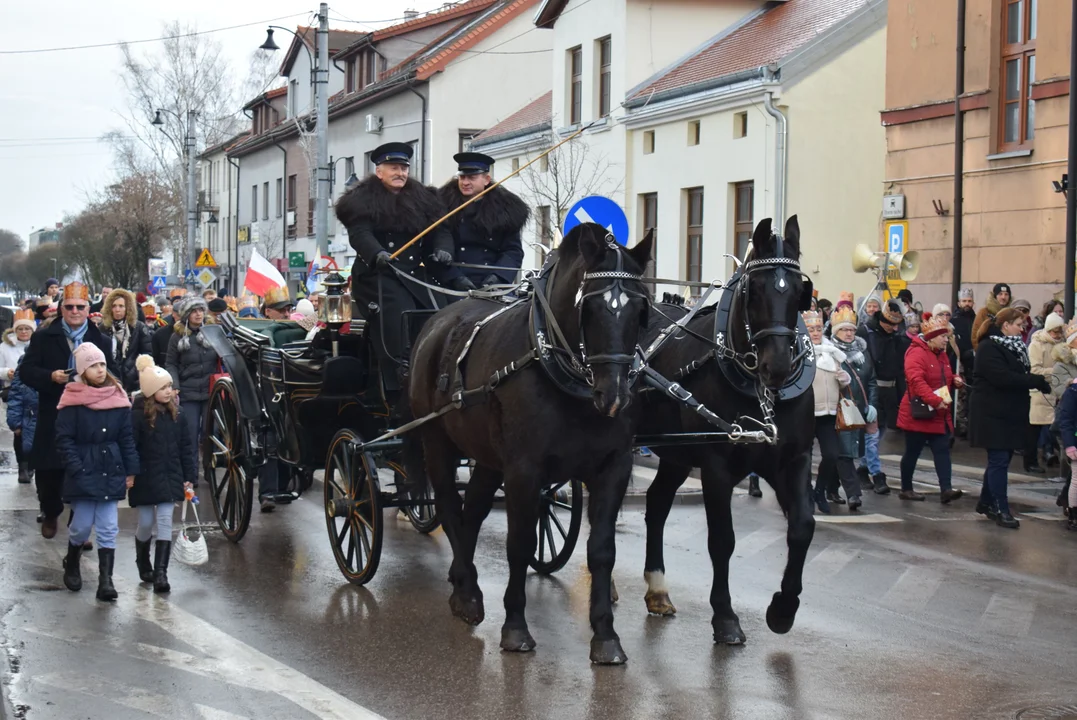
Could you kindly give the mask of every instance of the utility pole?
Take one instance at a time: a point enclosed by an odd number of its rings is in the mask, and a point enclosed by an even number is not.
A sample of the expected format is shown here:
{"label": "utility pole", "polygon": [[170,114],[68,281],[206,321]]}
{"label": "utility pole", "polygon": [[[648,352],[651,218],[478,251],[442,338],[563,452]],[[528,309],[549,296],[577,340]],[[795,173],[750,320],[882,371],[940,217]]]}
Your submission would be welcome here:
{"label": "utility pole", "polygon": [[323,2],[319,7],[319,23],[316,35],[316,55],[314,77],[314,86],[316,117],[317,162],[316,172],[315,231],[317,252],[322,256],[328,256],[328,215],[330,196],[330,169],[328,163],[328,119],[329,75],[328,4]]}
{"label": "utility pole", "polygon": [[1077,0],[1073,0],[1070,41],[1071,45],[1069,112],[1068,180],[1066,189],[1067,209],[1066,225],[1065,272],[1064,300],[1066,319],[1072,319],[1075,315],[1075,282],[1077,282],[1077,227],[1077,86],[1074,81],[1077,77]]}
{"label": "utility pole", "polygon": [[961,101],[965,88],[966,4],[966,0],[958,0],[955,99],[955,149],[954,172],[953,229],[952,278],[951,297],[952,307],[957,308],[961,289],[963,254],[963,225],[964,123]]}
{"label": "utility pole", "polygon": [[188,165],[187,176],[187,239],[184,266],[184,270],[193,268],[195,260],[193,256],[197,221],[196,175],[195,134],[195,118],[196,114],[194,110],[188,110],[187,117],[187,131],[185,141]]}

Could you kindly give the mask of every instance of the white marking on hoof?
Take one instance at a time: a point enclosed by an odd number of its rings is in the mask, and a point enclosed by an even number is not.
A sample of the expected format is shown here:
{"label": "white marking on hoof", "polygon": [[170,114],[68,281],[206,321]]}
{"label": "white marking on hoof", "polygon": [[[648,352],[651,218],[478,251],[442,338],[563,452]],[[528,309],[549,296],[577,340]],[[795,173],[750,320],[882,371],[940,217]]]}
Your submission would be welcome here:
{"label": "white marking on hoof", "polygon": [[645,579],[648,585],[648,594],[668,593],[668,587],[666,583],[665,576],[663,571],[644,571]]}

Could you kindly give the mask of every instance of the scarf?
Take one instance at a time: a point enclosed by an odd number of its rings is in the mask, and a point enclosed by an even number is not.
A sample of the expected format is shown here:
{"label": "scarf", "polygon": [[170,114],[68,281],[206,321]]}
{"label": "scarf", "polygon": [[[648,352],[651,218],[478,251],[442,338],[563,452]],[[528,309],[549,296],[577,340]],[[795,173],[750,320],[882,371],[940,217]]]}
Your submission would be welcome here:
{"label": "scarf", "polygon": [[846,360],[852,365],[858,368],[862,366],[866,358],[863,351],[866,346],[862,338],[854,337],[853,341],[848,343],[843,342],[836,338],[832,337],[831,342],[846,355]]}
{"label": "scarf", "polygon": [[126,358],[132,333],[126,322],[113,323],[112,330],[112,334],[114,341],[114,359],[121,361]]}
{"label": "scarf", "polygon": [[1027,352],[1027,349],[1023,342],[1021,336],[992,335],[989,337],[1007,349],[1020,360],[1026,371],[1030,370],[1030,363]]}
{"label": "scarf", "polygon": [[841,363],[846,360],[845,354],[828,339],[824,338],[822,343],[814,346],[817,368],[827,372],[835,373],[839,371]]}
{"label": "scarf", "polygon": [[71,350],[71,354],[69,358],[68,369],[72,369],[75,367],[74,350],[78,348],[82,343],[87,332],[90,324],[88,320],[81,326],[77,328],[71,328],[65,320],[61,319],[62,328]]}
{"label": "scarf", "polygon": [[71,406],[85,406],[92,410],[104,410],[130,407],[130,402],[124,390],[111,383],[101,387],[93,387],[80,382],[73,382],[66,385],[57,408],[58,409]]}

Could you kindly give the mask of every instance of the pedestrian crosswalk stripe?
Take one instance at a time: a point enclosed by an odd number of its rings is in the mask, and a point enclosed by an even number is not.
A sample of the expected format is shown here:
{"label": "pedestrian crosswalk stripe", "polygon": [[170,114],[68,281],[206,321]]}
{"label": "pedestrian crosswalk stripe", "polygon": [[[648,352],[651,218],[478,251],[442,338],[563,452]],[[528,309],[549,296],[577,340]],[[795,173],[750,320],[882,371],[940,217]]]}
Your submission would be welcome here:
{"label": "pedestrian crosswalk stripe", "polygon": [[759,529],[741,537],[737,537],[734,553],[735,557],[749,557],[763,550],[774,543],[785,538],[786,533],[781,531],[765,529]]}
{"label": "pedestrian crosswalk stripe", "polygon": [[866,524],[895,523],[904,522],[901,518],[894,517],[879,513],[867,513],[859,514],[839,515],[816,515],[815,519],[817,523],[836,524]]}
{"label": "pedestrian crosswalk stripe", "polygon": [[1001,594],[993,594],[986,609],[980,619],[979,630],[989,636],[994,635],[1003,635],[1017,637],[1026,637],[1031,627],[1035,612],[1035,603],[1028,600],[1021,600]]}
{"label": "pedestrian crosswalk stripe", "polygon": [[942,585],[943,579],[942,574],[929,568],[914,566],[907,568],[881,599],[882,605],[904,612],[916,612],[923,608],[931,599]]}
{"label": "pedestrian crosswalk stripe", "polygon": [[824,549],[808,562],[805,572],[806,576],[816,581],[835,576],[844,568],[857,557],[858,552],[854,545],[843,543],[834,543]]}
{"label": "pedestrian crosswalk stripe", "polygon": [[241,716],[215,708],[206,706],[199,703],[195,703],[195,707],[199,713],[201,720],[250,720],[245,716]]}

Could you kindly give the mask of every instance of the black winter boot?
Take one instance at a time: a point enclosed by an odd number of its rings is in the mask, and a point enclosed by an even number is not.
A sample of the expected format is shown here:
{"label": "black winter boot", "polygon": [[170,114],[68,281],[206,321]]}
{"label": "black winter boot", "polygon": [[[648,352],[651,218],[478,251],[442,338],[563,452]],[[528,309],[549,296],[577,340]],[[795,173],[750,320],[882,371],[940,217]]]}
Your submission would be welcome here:
{"label": "black winter boot", "polygon": [[80,568],[81,546],[69,543],[68,552],[63,562],[64,572],[63,580],[66,587],[71,591],[76,592],[82,589],[82,581]]}
{"label": "black winter boot", "polygon": [[1068,518],[1066,526],[1068,530],[1073,531],[1077,531],[1077,508],[1072,507],[1068,509]]}
{"label": "black winter boot", "polygon": [[32,480],[30,471],[26,462],[18,463],[18,484],[29,484]]}
{"label": "black winter boot", "polygon": [[748,491],[750,496],[755,498],[759,498],[763,496],[763,494],[760,488],[759,480],[759,476],[753,473],[749,475],[749,487]]}
{"label": "black winter boot", "polygon": [[874,493],[881,495],[888,495],[891,491],[887,483],[886,474],[881,472],[871,477],[874,487]]}
{"label": "black winter boot", "polygon": [[103,601],[113,601],[119,596],[113,584],[112,579],[114,564],[115,551],[111,548],[98,548],[99,564],[99,583],[96,598]]}
{"label": "black winter boot", "polygon": [[153,571],[154,593],[166,593],[170,592],[170,586],[167,575],[167,571],[169,562],[172,541],[157,541],[155,551],[155,559]]}
{"label": "black winter boot", "polygon": [[140,580],[145,583],[152,583],[154,580],[154,569],[150,559],[150,550],[151,540],[141,541],[136,538],[136,565],[138,569]]}

